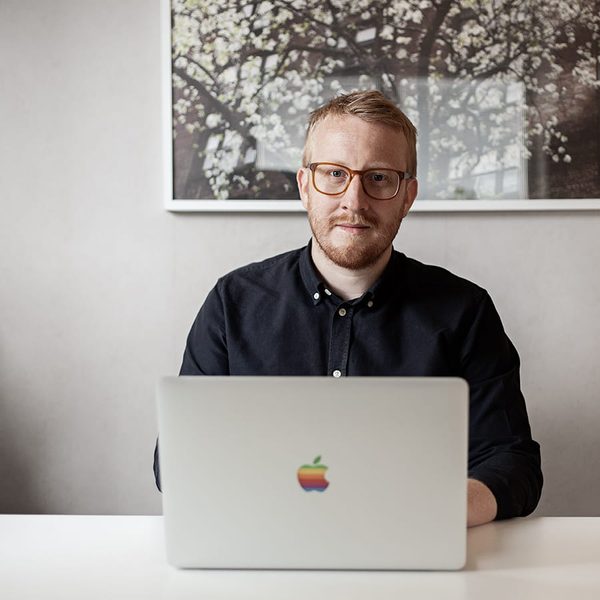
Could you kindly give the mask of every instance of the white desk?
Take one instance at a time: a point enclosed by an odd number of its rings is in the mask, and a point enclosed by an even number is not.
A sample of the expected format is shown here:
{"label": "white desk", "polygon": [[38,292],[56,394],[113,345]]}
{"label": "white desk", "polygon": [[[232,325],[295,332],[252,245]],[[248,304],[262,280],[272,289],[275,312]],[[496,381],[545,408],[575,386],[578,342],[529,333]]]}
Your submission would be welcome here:
{"label": "white desk", "polygon": [[164,559],[162,517],[101,516],[28,516],[0,515],[0,597],[4,600],[46,599],[109,600],[125,598],[155,599],[178,598],[196,600],[250,598],[259,600],[320,599],[334,600],[423,599],[527,600],[544,599],[600,600],[600,518],[536,518],[489,524],[468,531],[468,562],[464,571],[456,572],[179,571],[171,568]]}

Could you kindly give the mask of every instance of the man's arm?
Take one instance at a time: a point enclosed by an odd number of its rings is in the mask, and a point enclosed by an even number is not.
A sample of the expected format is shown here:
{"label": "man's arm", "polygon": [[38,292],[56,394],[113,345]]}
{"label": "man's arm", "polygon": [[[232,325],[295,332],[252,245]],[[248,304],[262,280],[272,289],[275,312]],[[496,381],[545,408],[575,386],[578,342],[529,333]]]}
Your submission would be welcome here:
{"label": "man's arm", "polygon": [[[179,375],[229,375],[229,367],[225,331],[225,322],[222,298],[219,292],[218,282],[208,295],[195,320],[189,333]],[[157,489],[161,491],[159,456],[159,444],[157,439],[154,454],[153,468]]]}
{"label": "man's arm", "polygon": [[[539,500],[543,483],[539,445],[532,438],[524,399],[521,392],[519,372],[520,366],[519,356],[504,331],[502,324],[489,295],[483,291],[468,319],[467,332],[463,339],[460,354],[462,376],[468,381],[470,388],[469,444],[469,478],[477,481],[491,493],[496,503],[495,519],[503,519],[530,514],[535,508]],[[474,523],[494,512],[488,495],[481,486],[471,484],[472,512]]]}
{"label": "man's arm", "polygon": [[189,333],[179,375],[229,375],[229,361],[227,349],[225,317],[223,302],[220,290],[220,283],[218,282],[208,295],[195,320]]}

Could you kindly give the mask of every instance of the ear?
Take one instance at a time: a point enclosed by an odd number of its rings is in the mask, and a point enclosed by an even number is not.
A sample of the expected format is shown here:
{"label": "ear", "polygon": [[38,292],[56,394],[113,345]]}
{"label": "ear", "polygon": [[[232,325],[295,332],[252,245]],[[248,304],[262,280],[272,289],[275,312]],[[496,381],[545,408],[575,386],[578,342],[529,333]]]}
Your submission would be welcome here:
{"label": "ear", "polygon": [[417,196],[418,190],[418,182],[416,178],[413,178],[407,181],[403,210],[403,218],[406,217],[414,202]]}
{"label": "ear", "polygon": [[296,177],[300,198],[305,209],[308,209],[308,186],[309,174],[307,168],[300,168],[297,172]]}

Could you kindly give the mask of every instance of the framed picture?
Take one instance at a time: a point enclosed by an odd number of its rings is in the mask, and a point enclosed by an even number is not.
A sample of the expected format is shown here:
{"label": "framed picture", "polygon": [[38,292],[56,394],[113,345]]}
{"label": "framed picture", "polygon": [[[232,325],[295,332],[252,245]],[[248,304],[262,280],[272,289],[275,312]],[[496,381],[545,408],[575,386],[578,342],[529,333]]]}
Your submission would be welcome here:
{"label": "framed picture", "polygon": [[419,194],[412,211],[600,209],[600,5],[598,0],[530,0],[524,3],[508,0],[163,0],[165,206],[174,211],[303,211],[295,182],[309,113],[335,95],[359,89],[379,89],[410,117],[418,129],[418,168]]}

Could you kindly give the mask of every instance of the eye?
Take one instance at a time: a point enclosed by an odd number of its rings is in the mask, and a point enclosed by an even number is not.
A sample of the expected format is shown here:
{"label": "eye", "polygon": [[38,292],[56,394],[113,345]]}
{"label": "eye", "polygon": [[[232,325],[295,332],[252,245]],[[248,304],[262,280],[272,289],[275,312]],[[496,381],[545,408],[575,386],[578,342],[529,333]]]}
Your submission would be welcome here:
{"label": "eye", "polygon": [[328,171],[328,175],[333,178],[343,178],[347,176],[347,174],[344,170],[340,169],[331,169]]}
{"label": "eye", "polygon": [[372,171],[368,173],[368,179],[374,183],[381,184],[390,182],[390,177],[387,173],[383,172]]}

